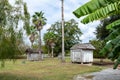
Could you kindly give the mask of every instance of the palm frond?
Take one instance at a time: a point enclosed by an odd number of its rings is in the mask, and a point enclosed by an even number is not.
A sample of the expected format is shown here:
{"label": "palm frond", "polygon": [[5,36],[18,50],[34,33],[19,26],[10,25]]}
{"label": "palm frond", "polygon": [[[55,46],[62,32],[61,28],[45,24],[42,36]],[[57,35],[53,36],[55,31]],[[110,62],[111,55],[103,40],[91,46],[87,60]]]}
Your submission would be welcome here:
{"label": "palm frond", "polygon": [[102,8],[100,7],[104,7],[111,3],[119,1],[120,0],[92,0],[88,2],[84,5],[75,10],[73,13],[77,18],[81,18],[79,17],[84,16],[93,12],[96,10]]}
{"label": "palm frond", "polygon": [[96,20],[107,17],[108,16],[113,15],[114,12],[118,11],[118,3],[114,2],[116,3],[112,3],[105,7],[101,8],[90,14],[81,21],[81,22],[85,24],[90,22]]}
{"label": "palm frond", "polygon": [[99,52],[102,54],[110,53],[111,51],[111,54],[109,54],[109,57],[114,56],[112,54],[114,51],[116,47],[115,45],[117,45],[120,40],[120,35],[118,36],[114,39],[110,41],[110,42],[105,45],[105,47]]}
{"label": "palm frond", "polygon": [[118,36],[120,35],[120,28],[113,30],[113,32],[104,40],[106,41],[114,39]]}
{"label": "palm frond", "polygon": [[111,29],[116,26],[120,25],[120,19],[118,20],[117,20],[106,26],[107,29]]}
{"label": "palm frond", "polygon": [[116,59],[120,56],[120,54],[118,54],[120,51],[120,41],[118,41],[118,42],[113,48],[110,53],[109,52],[108,58],[114,61]]}

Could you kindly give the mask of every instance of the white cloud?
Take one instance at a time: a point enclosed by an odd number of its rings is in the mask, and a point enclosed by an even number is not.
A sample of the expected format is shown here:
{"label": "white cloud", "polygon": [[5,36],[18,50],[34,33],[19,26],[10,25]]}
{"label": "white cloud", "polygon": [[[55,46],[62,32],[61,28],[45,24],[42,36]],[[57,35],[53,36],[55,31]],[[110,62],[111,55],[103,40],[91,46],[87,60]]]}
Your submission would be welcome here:
{"label": "white cloud", "polygon": [[89,40],[94,39],[96,37],[94,33],[97,26],[97,24],[98,26],[100,22],[99,21],[95,21],[91,23],[85,25],[81,23],[79,23],[79,26],[83,34],[81,37],[82,41],[85,42],[89,42]]}

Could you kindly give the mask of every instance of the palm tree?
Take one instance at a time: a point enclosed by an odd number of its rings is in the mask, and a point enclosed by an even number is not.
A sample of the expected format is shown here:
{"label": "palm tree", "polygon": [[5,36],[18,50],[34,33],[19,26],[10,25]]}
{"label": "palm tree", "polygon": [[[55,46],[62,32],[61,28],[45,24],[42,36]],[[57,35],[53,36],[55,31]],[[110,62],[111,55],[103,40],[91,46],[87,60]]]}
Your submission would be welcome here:
{"label": "palm tree", "polygon": [[31,47],[33,47],[33,43],[35,39],[35,35],[36,34],[32,33],[29,38],[29,39],[31,43]]}
{"label": "palm tree", "polygon": [[[46,32],[48,33],[44,34],[44,39],[43,37],[46,47],[47,45],[48,50],[48,54],[52,57],[54,57],[53,49],[57,40],[55,39],[57,39],[56,36],[57,38],[56,34],[55,34],[52,32]],[[51,54],[49,54],[49,53],[51,47]]]}
{"label": "palm tree", "polygon": [[[80,7],[76,10],[73,12],[75,16],[79,18],[83,16],[88,15],[84,18],[83,18],[81,22],[85,24],[91,22],[95,20],[103,19],[110,16],[115,15],[116,15],[120,14],[119,6],[120,2],[120,0],[92,0],[88,2],[87,3]],[[119,28],[120,23],[120,19],[117,20],[106,26],[106,28],[112,30],[112,34],[111,32],[110,35],[104,40],[107,42],[105,46],[101,51],[100,53],[105,54],[105,53],[109,53],[108,59],[109,58],[114,61],[115,60],[117,59],[116,63],[114,67],[115,68],[117,67],[120,62],[120,53],[119,55],[120,51],[120,26]]]}
{"label": "palm tree", "polygon": [[31,48],[33,48],[33,44],[35,40],[35,38],[37,34],[35,26],[34,27],[33,25],[29,27],[29,31],[30,29],[28,36],[29,34],[29,39],[31,43]]}
{"label": "palm tree", "polygon": [[44,16],[44,14],[41,10],[40,12],[35,12],[34,16],[33,14],[33,19],[32,20],[35,26],[35,27],[39,32],[39,51],[41,51],[41,31],[43,27],[46,23],[46,19],[47,20]]}

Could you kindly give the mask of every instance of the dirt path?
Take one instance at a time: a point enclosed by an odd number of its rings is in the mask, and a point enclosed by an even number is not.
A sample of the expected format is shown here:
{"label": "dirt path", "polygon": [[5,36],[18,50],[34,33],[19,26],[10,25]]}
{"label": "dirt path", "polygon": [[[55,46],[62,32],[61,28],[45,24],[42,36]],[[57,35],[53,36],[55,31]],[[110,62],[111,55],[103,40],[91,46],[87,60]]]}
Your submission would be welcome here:
{"label": "dirt path", "polygon": [[78,76],[74,77],[74,80],[120,80],[120,70],[116,69],[116,70],[111,69],[113,68],[107,68],[109,69],[102,70],[102,71],[89,74],[81,76],[82,75],[76,75]]}

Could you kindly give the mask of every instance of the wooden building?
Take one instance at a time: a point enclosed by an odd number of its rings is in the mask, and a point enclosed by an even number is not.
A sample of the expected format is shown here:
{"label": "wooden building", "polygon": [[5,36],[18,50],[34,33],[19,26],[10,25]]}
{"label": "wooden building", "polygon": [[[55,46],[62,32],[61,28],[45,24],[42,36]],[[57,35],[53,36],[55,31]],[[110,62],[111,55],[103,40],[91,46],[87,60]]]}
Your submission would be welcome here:
{"label": "wooden building", "polygon": [[83,43],[79,44],[75,44],[74,46],[72,46],[70,50],[71,54],[71,61],[74,62],[87,63],[92,63],[93,61],[93,51],[95,48],[89,43]]}
{"label": "wooden building", "polygon": [[25,51],[27,56],[27,60],[34,61],[38,61],[43,59],[43,55],[42,50],[40,53],[39,50],[35,50],[28,48],[29,49],[25,49],[27,50]]}

